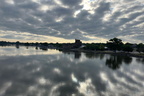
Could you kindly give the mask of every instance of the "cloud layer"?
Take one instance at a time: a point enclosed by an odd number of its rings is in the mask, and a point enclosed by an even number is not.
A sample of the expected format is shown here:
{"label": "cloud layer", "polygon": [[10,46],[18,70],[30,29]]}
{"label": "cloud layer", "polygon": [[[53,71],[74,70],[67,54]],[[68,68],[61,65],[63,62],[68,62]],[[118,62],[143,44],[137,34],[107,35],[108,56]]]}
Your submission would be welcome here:
{"label": "cloud layer", "polygon": [[[143,40],[144,32],[144,1],[140,0],[130,1],[132,0],[24,0],[26,1],[20,0],[0,0],[0,32],[6,31],[8,35],[3,36],[1,32],[0,38],[15,39],[19,39],[19,36],[15,36],[15,34],[12,35],[14,36],[8,36],[11,30],[19,34],[23,33],[31,34],[31,37],[35,36],[36,34],[41,36],[40,39],[43,36],[50,36],[63,38],[68,40],[69,39],[76,39],[74,38],[85,40],[85,41],[90,40],[96,40],[96,38],[107,39],[113,38],[114,37],[118,37],[128,42],[142,42],[144,39]],[[23,36],[23,40],[27,40],[27,36]]]}

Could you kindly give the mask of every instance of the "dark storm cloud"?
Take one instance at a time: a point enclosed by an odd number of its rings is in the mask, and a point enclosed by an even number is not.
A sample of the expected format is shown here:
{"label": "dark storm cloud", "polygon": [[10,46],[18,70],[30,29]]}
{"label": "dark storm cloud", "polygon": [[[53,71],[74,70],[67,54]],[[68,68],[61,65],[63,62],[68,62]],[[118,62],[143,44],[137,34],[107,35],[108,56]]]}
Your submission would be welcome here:
{"label": "dark storm cloud", "polygon": [[143,29],[144,24],[143,23],[144,10],[144,6],[142,5],[143,1],[129,1],[131,0],[120,1],[116,0],[114,1],[98,0],[100,1],[94,0],[93,1],[87,0],[59,0],[61,1],[53,0],[25,0],[27,1],[19,0],[0,0],[0,30],[4,30],[21,32],[25,32],[33,34],[43,35],[48,36],[52,36],[61,37],[67,39],[72,39],[76,38],[84,40],[91,40],[90,36],[92,36],[109,39],[115,37],[121,37],[125,35],[130,36],[134,36],[132,37],[136,40],[144,40],[141,38],[136,38],[144,34]]}

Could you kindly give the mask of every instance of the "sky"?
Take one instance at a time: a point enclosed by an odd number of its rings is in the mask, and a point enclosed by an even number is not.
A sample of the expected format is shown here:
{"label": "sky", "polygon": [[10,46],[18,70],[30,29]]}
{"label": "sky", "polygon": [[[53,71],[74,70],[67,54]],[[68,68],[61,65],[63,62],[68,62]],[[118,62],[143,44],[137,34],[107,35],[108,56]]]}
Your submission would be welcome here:
{"label": "sky", "polygon": [[97,42],[102,43],[107,41],[112,38],[116,37],[121,39],[125,42],[136,43],[143,43],[144,39],[144,0],[0,0],[0,41],[23,41],[30,42],[34,41],[43,42],[74,42],[74,39],[79,39],[85,42]]}

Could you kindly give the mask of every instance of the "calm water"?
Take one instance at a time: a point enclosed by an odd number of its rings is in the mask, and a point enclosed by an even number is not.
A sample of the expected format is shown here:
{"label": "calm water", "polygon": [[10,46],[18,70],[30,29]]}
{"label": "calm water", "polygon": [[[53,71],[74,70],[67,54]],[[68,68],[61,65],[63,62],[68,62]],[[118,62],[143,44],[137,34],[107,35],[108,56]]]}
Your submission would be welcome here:
{"label": "calm water", "polygon": [[26,49],[25,47],[21,47],[17,49],[13,47],[0,47],[0,96],[144,96],[144,59],[129,57],[121,56],[117,56],[102,54],[85,53],[75,52],[61,52],[54,50],[43,51],[41,50],[37,50],[34,48],[30,48]]}

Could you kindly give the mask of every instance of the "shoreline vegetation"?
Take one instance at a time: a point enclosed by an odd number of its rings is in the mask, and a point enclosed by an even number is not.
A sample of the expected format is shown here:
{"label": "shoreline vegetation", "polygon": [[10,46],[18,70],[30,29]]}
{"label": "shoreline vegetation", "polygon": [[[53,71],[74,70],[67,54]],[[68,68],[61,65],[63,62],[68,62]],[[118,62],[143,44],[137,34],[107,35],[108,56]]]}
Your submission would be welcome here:
{"label": "shoreline vegetation", "polygon": [[98,54],[108,54],[117,55],[128,56],[135,57],[144,58],[144,44],[142,43],[137,44],[127,43],[124,44],[121,39],[117,38],[113,38],[111,39],[105,43],[82,43],[81,40],[75,39],[75,42],[73,43],[46,43],[48,42],[41,43],[35,42],[37,43],[27,43],[29,42],[24,43],[18,42],[20,41],[14,42],[0,41],[0,46],[15,46],[16,48],[20,48],[20,46],[26,46],[27,49],[32,46],[33,48],[34,46],[36,50],[39,49],[43,50],[54,49],[61,51],[68,51],[85,52],[92,52]]}

